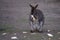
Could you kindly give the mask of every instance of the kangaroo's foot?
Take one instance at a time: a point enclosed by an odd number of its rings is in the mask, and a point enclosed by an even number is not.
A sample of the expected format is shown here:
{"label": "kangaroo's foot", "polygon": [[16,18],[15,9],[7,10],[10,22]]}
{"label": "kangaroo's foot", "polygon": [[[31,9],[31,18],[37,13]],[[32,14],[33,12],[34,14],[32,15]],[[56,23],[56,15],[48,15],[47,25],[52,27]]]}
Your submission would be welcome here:
{"label": "kangaroo's foot", "polygon": [[33,33],[35,31],[32,30],[29,32]]}
{"label": "kangaroo's foot", "polygon": [[43,33],[43,31],[38,31],[39,33]]}

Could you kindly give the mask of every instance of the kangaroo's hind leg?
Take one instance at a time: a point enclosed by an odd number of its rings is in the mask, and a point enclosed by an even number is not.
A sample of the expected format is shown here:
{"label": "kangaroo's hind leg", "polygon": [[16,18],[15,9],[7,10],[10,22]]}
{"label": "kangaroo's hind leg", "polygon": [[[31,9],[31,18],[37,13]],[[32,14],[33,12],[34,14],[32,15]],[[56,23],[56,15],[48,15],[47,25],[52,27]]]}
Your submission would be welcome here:
{"label": "kangaroo's hind leg", "polygon": [[32,34],[34,32],[36,28],[34,24],[32,23],[34,22],[30,22],[31,30]]}
{"label": "kangaroo's hind leg", "polygon": [[38,32],[43,32],[43,29],[44,21],[41,21],[39,24],[38,28]]}

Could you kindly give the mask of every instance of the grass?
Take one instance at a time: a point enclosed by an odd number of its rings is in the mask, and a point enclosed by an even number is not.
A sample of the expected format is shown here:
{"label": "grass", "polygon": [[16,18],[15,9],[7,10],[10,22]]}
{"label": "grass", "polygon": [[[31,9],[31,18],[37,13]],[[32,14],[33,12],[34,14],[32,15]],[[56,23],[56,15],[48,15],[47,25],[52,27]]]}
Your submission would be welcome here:
{"label": "grass", "polygon": [[[15,30],[14,25],[8,24],[4,24],[6,25],[0,25],[0,32],[11,32],[10,36],[12,33],[13,32],[18,32],[19,34],[18,36],[22,35],[21,38],[23,40],[60,40],[58,39],[60,36],[60,34],[59,34],[52,32],[54,36],[53,37],[49,37],[48,38],[47,33],[37,33],[32,35],[29,30],[21,29],[23,30],[17,29],[16,28]],[[25,19],[20,19],[22,20],[17,20],[17,22],[21,22],[24,23],[28,21]],[[25,34],[23,34],[24,30],[25,32],[29,32]],[[22,34],[20,34],[20,33],[21,33]],[[25,36],[25,37],[24,38],[24,36]],[[20,38],[19,37],[19,39],[20,39]]]}
{"label": "grass", "polygon": [[13,25],[7,24],[2,25],[4,24],[0,25],[0,32],[7,32],[10,31],[8,32],[12,31],[13,27]]}

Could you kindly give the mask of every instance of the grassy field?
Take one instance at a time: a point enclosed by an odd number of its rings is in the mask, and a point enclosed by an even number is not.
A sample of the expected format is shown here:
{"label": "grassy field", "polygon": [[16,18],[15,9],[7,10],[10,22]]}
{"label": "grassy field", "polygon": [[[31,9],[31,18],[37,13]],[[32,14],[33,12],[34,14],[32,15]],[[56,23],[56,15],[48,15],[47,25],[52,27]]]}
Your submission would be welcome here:
{"label": "grassy field", "polygon": [[[60,40],[60,2],[56,1],[50,1],[44,0],[46,1],[42,0],[0,0],[0,40]],[[35,4],[33,5],[38,4],[38,8],[36,8],[42,10],[43,13],[45,17],[45,23],[43,29],[44,32],[42,33],[36,33],[36,32],[34,33],[30,33],[29,19],[28,21],[29,18],[30,10],[29,4]],[[50,30],[49,32],[47,31]],[[14,37],[13,39],[11,38]]]}

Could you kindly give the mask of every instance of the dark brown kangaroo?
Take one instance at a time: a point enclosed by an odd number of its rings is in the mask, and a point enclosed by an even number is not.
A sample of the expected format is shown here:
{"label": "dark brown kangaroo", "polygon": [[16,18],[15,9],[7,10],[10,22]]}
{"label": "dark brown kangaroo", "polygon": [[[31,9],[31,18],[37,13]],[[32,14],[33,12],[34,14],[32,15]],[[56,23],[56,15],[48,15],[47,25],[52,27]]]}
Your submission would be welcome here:
{"label": "dark brown kangaroo", "polygon": [[30,13],[29,17],[31,28],[31,32],[37,31],[38,32],[42,32],[44,23],[44,16],[41,10],[37,9],[38,5],[38,3],[35,7],[30,4],[31,9],[31,13]]}

